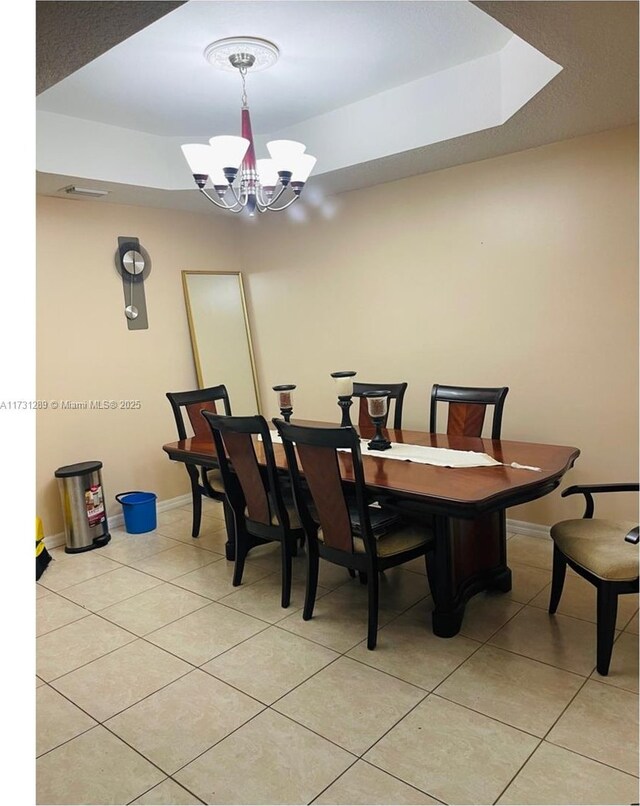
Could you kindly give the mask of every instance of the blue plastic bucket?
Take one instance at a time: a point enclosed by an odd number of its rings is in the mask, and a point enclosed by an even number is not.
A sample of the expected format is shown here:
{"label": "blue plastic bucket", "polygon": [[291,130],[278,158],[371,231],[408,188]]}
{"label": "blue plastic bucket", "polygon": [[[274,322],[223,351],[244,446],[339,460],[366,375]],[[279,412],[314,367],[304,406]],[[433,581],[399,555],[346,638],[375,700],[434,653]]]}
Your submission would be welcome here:
{"label": "blue plastic bucket", "polygon": [[115,496],[116,500],[122,504],[126,533],[137,534],[153,531],[157,526],[156,510],[156,501],[157,497],[155,493],[136,491],[125,492]]}

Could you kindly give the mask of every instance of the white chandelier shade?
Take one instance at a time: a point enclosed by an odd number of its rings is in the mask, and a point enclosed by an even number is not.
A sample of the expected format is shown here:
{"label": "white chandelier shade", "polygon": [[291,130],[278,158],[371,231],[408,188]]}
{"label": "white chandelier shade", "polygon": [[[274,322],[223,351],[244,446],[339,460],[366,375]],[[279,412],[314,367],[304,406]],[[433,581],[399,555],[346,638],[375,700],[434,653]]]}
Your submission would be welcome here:
{"label": "white chandelier shade", "polygon": [[212,164],[225,168],[232,168],[238,171],[251,142],[247,138],[236,136],[222,135],[210,138],[209,142],[212,155]]}
{"label": "white chandelier shade", "polygon": [[297,157],[305,152],[305,148],[304,144],[290,140],[275,140],[267,143],[267,149],[278,171],[287,169],[291,170],[290,166]]}
{"label": "white chandelier shade", "polygon": [[[204,53],[210,62],[218,47],[223,55],[227,53],[230,43],[243,49],[228,56],[228,63],[239,70],[243,85],[241,117],[241,136],[221,135],[211,137],[208,145],[200,143],[183,144],[181,148],[199,191],[214,205],[232,212],[240,212],[245,209],[252,215],[257,212],[284,210],[298,199],[307,180],[316,163],[316,158],[305,153],[305,145],[296,141],[281,139],[267,142],[270,158],[256,160],[251,123],[245,87],[245,75],[259,57],[268,51],[273,64],[278,54],[276,46],[261,40],[243,38],[239,40],[222,40],[209,46]],[[206,185],[213,186],[216,193],[212,196],[207,192]],[[276,206],[286,191],[289,197]]]}
{"label": "white chandelier shade", "polygon": [[211,150],[209,146],[204,144],[183,144],[181,147],[183,154],[191,170],[194,175],[210,174],[212,165],[211,160]]}
{"label": "white chandelier shade", "polygon": [[304,154],[297,155],[292,162],[292,183],[301,182],[305,184],[318,159],[310,155],[303,153]]}

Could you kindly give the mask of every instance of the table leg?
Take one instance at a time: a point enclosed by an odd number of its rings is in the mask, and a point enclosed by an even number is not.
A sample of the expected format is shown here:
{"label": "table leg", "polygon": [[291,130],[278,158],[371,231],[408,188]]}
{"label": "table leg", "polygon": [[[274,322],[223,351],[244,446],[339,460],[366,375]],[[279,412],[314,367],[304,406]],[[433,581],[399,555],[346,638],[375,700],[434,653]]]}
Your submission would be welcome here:
{"label": "table leg", "polygon": [[507,593],[511,588],[511,572],[506,563],[506,518],[504,510],[480,516],[473,520],[462,520],[439,515],[434,516],[435,544],[435,568],[433,589],[435,609],[432,614],[433,633],[442,637],[452,637],[458,633],[463,619],[466,602],[477,593],[484,590],[498,590]]}
{"label": "table leg", "polygon": [[435,550],[434,554],[435,568],[435,573],[431,574],[432,582],[432,593],[434,601],[434,609],[432,613],[432,626],[434,634],[440,637],[452,637],[459,632],[465,607],[456,602],[452,560],[452,543],[450,531],[451,522],[447,516],[435,515],[433,521],[435,537]]}

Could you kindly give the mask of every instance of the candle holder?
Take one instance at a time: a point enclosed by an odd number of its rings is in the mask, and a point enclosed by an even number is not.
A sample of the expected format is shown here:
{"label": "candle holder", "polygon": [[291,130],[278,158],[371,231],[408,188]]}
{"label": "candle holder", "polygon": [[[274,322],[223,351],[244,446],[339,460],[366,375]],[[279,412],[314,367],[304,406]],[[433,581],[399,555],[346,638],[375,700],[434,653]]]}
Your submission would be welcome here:
{"label": "candle holder", "polygon": [[353,386],[353,378],[357,373],[354,371],[340,371],[331,373],[331,377],[335,380],[338,399],[338,404],[342,410],[341,427],[352,427],[349,410],[352,404]]}
{"label": "candle holder", "polygon": [[362,393],[367,402],[368,413],[376,429],[375,435],[368,445],[369,450],[379,450],[383,451],[391,448],[391,443],[382,433],[382,427],[386,419],[388,408],[389,390],[375,390]]}
{"label": "candle holder", "polygon": [[283,385],[277,385],[272,387],[277,394],[278,406],[285,422],[289,422],[293,411],[292,400],[292,392],[296,389],[296,385],[288,384]]}

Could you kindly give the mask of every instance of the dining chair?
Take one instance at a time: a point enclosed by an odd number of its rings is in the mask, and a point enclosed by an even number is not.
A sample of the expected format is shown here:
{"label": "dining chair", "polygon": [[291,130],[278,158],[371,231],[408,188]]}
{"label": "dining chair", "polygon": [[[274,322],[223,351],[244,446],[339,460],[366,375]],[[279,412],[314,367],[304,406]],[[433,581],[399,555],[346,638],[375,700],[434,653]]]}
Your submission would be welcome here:
{"label": "dining chair", "polygon": [[638,542],[639,526],[630,521],[593,518],[594,506],[593,494],[619,492],[639,492],[640,485],[636,483],[594,485],[574,485],[562,491],[562,498],[579,493],[585,495],[586,507],[583,518],[562,521],[551,527],[551,537],[554,543],[552,579],[549,613],[554,614],[557,610],[563,589],[567,565],[582,577],[596,587],[597,595],[596,610],[597,632],[597,672],[604,676],[608,674],[614,641],[618,594],[637,593],[639,589],[638,563],[639,559]]}
{"label": "dining chair", "polygon": [[358,426],[372,426],[372,422],[368,412],[366,396],[364,398],[364,393],[369,391],[384,390],[389,391],[387,411],[383,427],[387,427],[387,421],[389,416],[390,406],[392,400],[394,410],[393,429],[402,429],[402,417],[404,396],[408,385],[406,382],[402,383],[382,384],[353,382],[353,397],[359,398]]}
{"label": "dining chair", "polygon": [[[434,384],[432,388],[429,421],[429,433],[437,433],[437,412],[439,403],[448,404],[446,435],[480,437],[483,429],[487,405],[494,405],[492,422],[491,439],[500,439],[504,404],[509,387],[465,387]],[[421,502],[399,496],[385,496],[378,499],[385,511],[394,512],[408,522],[417,524],[425,528],[434,529],[434,516],[429,507]],[[458,552],[469,550],[476,540],[473,534],[474,525],[472,521],[455,520],[451,519],[450,524],[452,539]],[[435,599],[435,581],[432,575],[436,565],[435,548],[428,551],[427,570],[432,593]],[[499,529],[506,530],[506,517],[503,510],[498,514],[482,515],[475,521],[487,520],[498,517],[500,521]]]}
{"label": "dining chair", "polygon": [[[205,411],[203,415],[212,432],[227,502],[233,514],[235,530],[235,563],[232,585],[241,585],[246,556],[253,547],[274,541],[281,543],[282,586],[281,591],[281,604],[284,609],[290,604],[292,558],[297,552],[297,543],[304,535],[293,500],[285,495],[275,460],[270,432],[266,420],[260,415],[238,417],[224,416]],[[261,444],[264,461],[259,463],[254,438]]]}
{"label": "dining chair", "polygon": [[[377,641],[379,585],[379,572],[425,555],[434,540],[431,531],[398,524],[397,518],[368,505],[358,435],[354,428],[329,428],[295,425],[276,418],[274,422],[283,441],[296,505],[307,540],[307,575],[303,620],[312,619],[316,596],[320,558],[360,573],[362,580],[366,574],[368,593],[368,618],[367,647],[372,651]],[[353,468],[355,497],[348,496],[341,478],[340,467],[342,455],[346,464]]]}
{"label": "dining chair", "polygon": [[434,384],[432,388],[429,423],[429,430],[432,434],[437,432],[437,415],[438,403],[448,403],[447,435],[453,435],[477,437],[481,436],[484,423],[487,405],[494,405],[491,433],[491,439],[500,440],[504,404],[509,388],[505,387],[465,387]]}
{"label": "dining chair", "polygon": [[[231,408],[227,388],[222,384],[217,386],[181,392],[167,392],[166,395],[170,403],[175,420],[179,440],[186,440],[190,436],[187,431],[187,420],[191,428],[193,437],[210,441],[211,437],[209,426],[200,413],[204,410],[216,413],[220,404],[226,415],[231,415]],[[202,496],[223,502],[226,528],[229,540],[233,542],[233,518],[226,504],[221,474],[219,468],[206,468],[200,465],[185,464],[191,482],[193,519],[192,526],[192,537],[197,538],[200,532],[202,508]]]}

